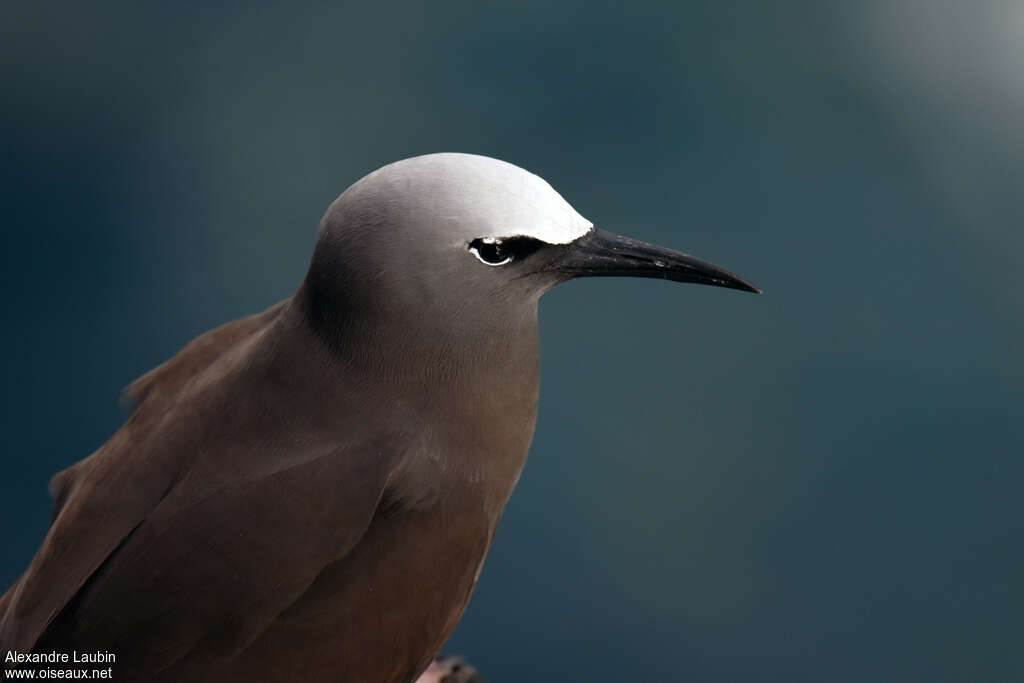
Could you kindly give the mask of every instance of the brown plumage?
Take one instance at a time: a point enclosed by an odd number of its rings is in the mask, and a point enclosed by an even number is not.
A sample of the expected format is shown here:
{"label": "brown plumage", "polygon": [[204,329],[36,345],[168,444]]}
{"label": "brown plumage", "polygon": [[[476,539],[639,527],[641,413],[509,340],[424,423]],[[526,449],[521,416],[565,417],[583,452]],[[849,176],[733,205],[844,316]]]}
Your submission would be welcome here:
{"label": "brown plumage", "polygon": [[[305,323],[299,305],[294,301],[210,332],[189,345],[176,358],[139,380],[129,392],[139,400],[127,424],[99,451],[53,479],[58,506],[53,527],[28,571],[8,593],[19,599],[19,612],[7,614],[6,630],[12,650],[109,650],[118,655],[123,680],[347,680],[408,681],[424,668],[459,619],[490,541],[502,503],[454,475],[427,500],[402,501],[403,479],[413,466],[400,457],[422,447],[423,432],[415,429],[429,405],[409,406],[407,416],[394,399],[431,403],[430,394],[398,391],[401,380],[387,387],[336,360]],[[460,430],[458,435],[434,435],[469,449],[485,449],[477,434]],[[469,414],[517,408],[483,398],[463,405]],[[410,620],[406,604],[426,614]],[[525,456],[524,437],[512,446]]]}
{"label": "brown plumage", "polygon": [[[327,211],[307,278],[295,296],[256,316],[233,322],[200,337],[127,389],[133,412],[124,426],[97,452],[53,478],[54,523],[25,573],[0,600],[0,649],[19,651],[109,651],[117,656],[114,679],[128,681],[358,681],[395,683],[415,680],[448,637],[467,604],[508,496],[524,463],[535,423],[538,393],[536,299],[551,286],[576,275],[634,274],[749,288],[745,283],[692,258],[595,231],[541,180],[505,163],[466,155],[432,155],[390,165],[355,184]],[[544,226],[532,238],[529,225]]]}

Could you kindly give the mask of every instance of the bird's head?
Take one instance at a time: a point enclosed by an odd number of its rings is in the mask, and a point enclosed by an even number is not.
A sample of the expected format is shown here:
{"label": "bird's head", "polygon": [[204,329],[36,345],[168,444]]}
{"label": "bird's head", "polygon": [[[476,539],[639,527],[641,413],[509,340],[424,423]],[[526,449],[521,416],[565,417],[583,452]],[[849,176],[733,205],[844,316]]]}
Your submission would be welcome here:
{"label": "bird's head", "polygon": [[595,276],[635,276],[712,285],[758,293],[756,287],[708,262],[671,250],[601,231],[580,215],[543,179],[509,163],[478,155],[443,153],[416,157],[387,165],[356,182],[331,205],[324,218],[306,285],[314,294],[314,311],[329,317],[388,318],[409,326],[469,333],[535,317],[537,298],[554,285],[572,278]]}

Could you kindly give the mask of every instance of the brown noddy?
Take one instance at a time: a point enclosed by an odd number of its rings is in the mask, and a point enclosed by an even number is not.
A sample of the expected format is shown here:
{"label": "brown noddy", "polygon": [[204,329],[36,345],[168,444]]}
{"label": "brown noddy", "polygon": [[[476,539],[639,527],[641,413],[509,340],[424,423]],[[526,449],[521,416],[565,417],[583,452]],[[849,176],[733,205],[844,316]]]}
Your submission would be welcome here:
{"label": "brown noddy", "polygon": [[94,454],[53,477],[54,522],[27,570],[0,600],[0,652],[105,652],[115,655],[114,678],[126,681],[360,681],[384,683],[412,681],[426,669],[462,615],[531,442],[538,403],[537,299],[556,284],[580,276],[639,276],[759,291],[746,281],[700,259],[596,229],[540,178],[506,162],[466,154],[435,154],[400,161],[373,172],[346,190],[326,211],[306,279],[294,296],[264,312],[205,333],[127,389],[134,408],[126,424]]}

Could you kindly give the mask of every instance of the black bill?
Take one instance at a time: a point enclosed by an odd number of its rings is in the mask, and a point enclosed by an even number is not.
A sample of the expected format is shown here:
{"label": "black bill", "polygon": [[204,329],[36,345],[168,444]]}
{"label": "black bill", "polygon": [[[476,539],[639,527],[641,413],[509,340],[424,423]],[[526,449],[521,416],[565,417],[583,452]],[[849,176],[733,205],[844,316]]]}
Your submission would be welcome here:
{"label": "black bill", "polygon": [[673,250],[624,237],[602,230],[594,229],[566,246],[566,254],[548,267],[570,277],[625,276],[666,279],[672,281],[710,285],[757,293],[762,291],[745,280],[706,261]]}

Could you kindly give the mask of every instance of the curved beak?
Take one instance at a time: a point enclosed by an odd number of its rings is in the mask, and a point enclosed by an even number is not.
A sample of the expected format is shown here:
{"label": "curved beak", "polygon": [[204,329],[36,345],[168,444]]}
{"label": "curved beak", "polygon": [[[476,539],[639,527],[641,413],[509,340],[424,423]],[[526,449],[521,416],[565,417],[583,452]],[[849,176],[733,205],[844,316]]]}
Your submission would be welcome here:
{"label": "curved beak", "polygon": [[749,282],[706,261],[669,249],[635,240],[595,228],[566,246],[566,253],[548,267],[571,278],[580,277],[626,276],[664,279],[680,282],[703,284],[740,290],[760,294],[761,290]]}

